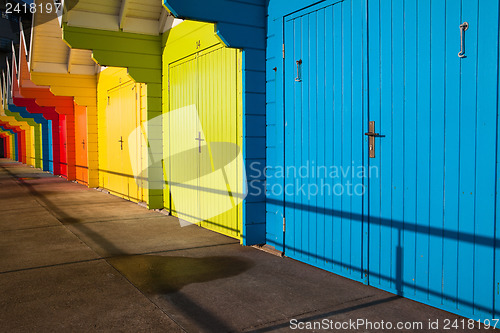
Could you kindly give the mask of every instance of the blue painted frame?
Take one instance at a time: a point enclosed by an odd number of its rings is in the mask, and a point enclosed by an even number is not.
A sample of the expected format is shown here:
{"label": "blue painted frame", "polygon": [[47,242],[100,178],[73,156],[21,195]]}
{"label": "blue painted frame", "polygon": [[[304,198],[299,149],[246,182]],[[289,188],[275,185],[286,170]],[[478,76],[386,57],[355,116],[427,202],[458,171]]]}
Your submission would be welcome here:
{"label": "blue painted frame", "polygon": [[50,162],[52,159],[52,150],[50,147],[51,134],[49,126],[49,121],[44,118],[41,114],[32,114],[27,111],[26,108],[22,107],[15,106],[14,104],[9,104],[8,107],[9,111],[20,114],[24,118],[29,119],[33,119],[37,123],[42,125],[42,142],[43,164],[43,170],[51,172],[53,171],[50,166]]}

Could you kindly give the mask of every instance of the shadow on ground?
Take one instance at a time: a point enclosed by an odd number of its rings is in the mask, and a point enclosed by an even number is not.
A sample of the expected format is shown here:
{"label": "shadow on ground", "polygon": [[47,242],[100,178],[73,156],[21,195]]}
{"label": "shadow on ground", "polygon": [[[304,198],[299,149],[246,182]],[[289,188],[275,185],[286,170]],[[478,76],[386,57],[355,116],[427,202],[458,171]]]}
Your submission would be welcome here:
{"label": "shadow on ground", "polygon": [[150,294],[167,294],[179,291],[186,285],[197,283],[207,282],[239,275],[255,265],[249,260],[239,257],[226,256],[194,258],[190,257],[163,256],[149,255],[139,255],[137,256],[127,256],[110,258],[107,261],[121,273],[142,292]]}
{"label": "shadow on ground", "polygon": [[5,230],[0,238],[0,267],[5,268],[0,274],[0,288],[3,292],[0,302],[0,321],[3,331],[82,331],[235,332],[290,332],[290,320],[315,321],[326,319],[341,322],[363,317],[371,321],[411,322],[460,318],[454,315],[384,292],[287,258],[276,257],[254,249],[240,246],[238,241],[198,227],[181,228],[176,218],[148,211],[133,204],[53,177],[35,178],[39,176],[24,166],[0,160],[0,199],[4,208],[0,218]]}

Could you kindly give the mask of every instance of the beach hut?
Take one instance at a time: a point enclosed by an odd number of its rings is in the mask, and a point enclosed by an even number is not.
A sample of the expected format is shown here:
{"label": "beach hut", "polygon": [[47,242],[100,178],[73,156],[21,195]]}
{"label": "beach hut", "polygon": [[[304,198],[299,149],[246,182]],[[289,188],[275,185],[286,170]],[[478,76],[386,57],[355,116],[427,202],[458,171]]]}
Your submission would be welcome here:
{"label": "beach hut", "polygon": [[[62,14],[60,18],[64,40],[73,49],[92,50],[93,58],[100,66],[125,68],[129,79],[118,70],[103,71],[98,77],[98,121],[110,122],[117,128],[110,133],[104,133],[105,128],[99,128],[99,165],[107,165],[107,169],[99,167],[99,185],[123,197],[134,199],[136,186],[143,188],[143,198],[136,197],[134,201],[143,201],[150,209],[163,209],[163,169],[161,163],[149,163],[161,154],[162,130],[161,122],[148,121],[162,115],[161,34],[169,28],[173,21],[162,8],[160,2],[113,1],[104,6],[93,6],[92,2],[84,0]],[[121,100],[120,94],[129,99],[124,112],[134,114],[133,108],[140,109],[144,118],[141,120],[135,112],[134,120],[121,116],[117,105]],[[148,146],[144,146],[142,140],[133,143],[128,141],[131,133],[128,128],[139,129],[140,135],[149,143],[156,143],[153,154],[148,154]],[[138,146],[132,150],[141,152],[140,157],[130,158],[128,148]],[[119,161],[131,161],[131,165],[123,169]],[[133,122],[128,124],[122,129],[118,125],[123,120]],[[108,153],[118,150],[118,160]],[[144,168],[130,172],[134,164]],[[112,114],[117,115],[116,121],[111,121]],[[121,84],[127,84],[131,87],[123,88]],[[129,196],[130,185],[133,189]]]}
{"label": "beach hut", "polygon": [[[72,49],[61,38],[62,31],[58,19],[57,12],[39,11],[34,14],[31,35],[31,44],[29,57],[30,63],[30,78],[32,82],[39,86],[47,87],[54,96],[72,97],[74,102],[74,122],[75,180],[90,187],[98,187],[97,125],[97,78],[98,66],[92,59],[91,51]],[[36,0],[37,5],[46,7],[51,5],[49,0]]]}
{"label": "beach hut", "polygon": [[[55,175],[61,175],[61,136],[59,128],[60,120],[60,115],[56,111],[55,107],[43,107],[37,104],[35,99],[31,98],[27,98],[22,95],[18,79],[17,68],[17,64],[15,55],[13,53],[12,66],[7,68],[9,74],[7,77],[7,87],[10,87],[11,94],[10,97],[13,105],[17,107],[23,108],[29,113],[35,116],[40,114],[47,122],[47,126],[46,128],[50,134],[49,137],[50,147],[48,165],[49,170]],[[15,109],[11,107],[12,110]]]}
{"label": "beach hut", "polygon": [[[75,122],[74,101],[73,97],[55,96],[47,86],[38,86],[31,81],[30,65],[28,62],[28,57],[24,33],[21,29],[18,63],[11,67],[16,67],[17,73],[17,78],[16,78],[20,93],[24,98],[33,99],[38,106],[43,107],[55,108],[54,109],[58,116],[58,130],[60,146],[60,162],[60,175],[69,180],[76,180],[76,174],[75,137]],[[16,60],[14,51],[11,59]],[[13,77],[12,81],[15,81]]]}
{"label": "beach hut", "polygon": [[[236,188],[220,186],[210,177],[216,178],[216,173],[205,179],[199,176],[200,206],[200,217],[211,216],[202,225],[240,239],[244,245],[264,244],[265,240],[265,144],[266,131],[265,116],[265,25],[265,1],[238,2],[234,1],[166,1],[162,2],[174,17],[206,23],[185,22],[174,28],[165,36],[166,42],[164,53],[164,110],[173,111],[180,106],[198,105],[201,127],[205,136],[207,149],[217,148],[218,141],[235,144],[241,160],[235,164],[225,162],[236,171],[227,170],[230,176],[232,172],[245,172],[245,179],[238,179]],[[244,199],[237,209],[231,209],[220,215],[211,217],[218,209],[223,210],[223,202],[227,197],[218,198],[217,193],[224,193],[231,190],[231,205],[239,199]],[[236,152],[229,149],[227,153],[222,153],[221,160],[230,158]],[[211,203],[210,198],[216,202],[215,209],[207,209],[204,205]],[[203,153],[200,157],[200,169],[203,169]],[[238,224],[231,224],[237,214]],[[214,172],[215,168],[204,168]],[[179,182],[172,178],[174,185]],[[174,207],[176,198],[172,196]],[[175,142],[171,136],[170,141]]]}

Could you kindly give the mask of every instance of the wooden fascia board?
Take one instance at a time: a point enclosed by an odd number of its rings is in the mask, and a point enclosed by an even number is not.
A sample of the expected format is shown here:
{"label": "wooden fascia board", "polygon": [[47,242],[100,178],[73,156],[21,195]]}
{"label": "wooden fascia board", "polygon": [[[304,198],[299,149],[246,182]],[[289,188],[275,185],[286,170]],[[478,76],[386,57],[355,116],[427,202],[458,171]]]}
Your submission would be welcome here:
{"label": "wooden fascia board", "polygon": [[129,69],[129,73],[136,82],[141,82],[145,83],[154,82],[160,83],[162,64],[161,60],[162,50],[162,40],[161,36],[153,36],[123,32],[117,32],[73,27],[63,24],[63,39],[67,42],[70,47],[74,48],[92,50],[94,60],[103,66],[124,67]]}
{"label": "wooden fascia board", "polygon": [[5,109],[5,114],[8,116],[14,117],[17,121],[24,122],[31,126],[35,126],[39,125],[32,119],[34,118],[26,118],[22,116],[18,113],[13,112],[9,111],[11,110]]}

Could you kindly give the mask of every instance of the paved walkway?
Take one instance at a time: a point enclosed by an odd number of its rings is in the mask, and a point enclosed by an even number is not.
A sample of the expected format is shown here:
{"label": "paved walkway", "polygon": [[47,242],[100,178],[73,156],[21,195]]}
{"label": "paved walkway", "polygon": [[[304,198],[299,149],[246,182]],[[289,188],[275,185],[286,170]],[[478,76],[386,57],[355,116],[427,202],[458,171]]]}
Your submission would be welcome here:
{"label": "paved walkway", "polygon": [[[363,318],[375,325],[380,321],[391,322],[423,323],[423,329],[393,331],[437,332],[427,329],[429,320],[442,322],[446,319],[455,320],[457,316],[377,290],[290,259],[277,257],[253,248],[240,246],[237,241],[195,226],[181,228],[176,218],[149,211],[138,205],[7,160],[0,161],[0,332],[37,332],[56,331],[65,332],[112,331],[135,332],[291,332],[290,320],[347,322]],[[356,329],[335,331],[340,332],[387,332],[362,326]]]}

